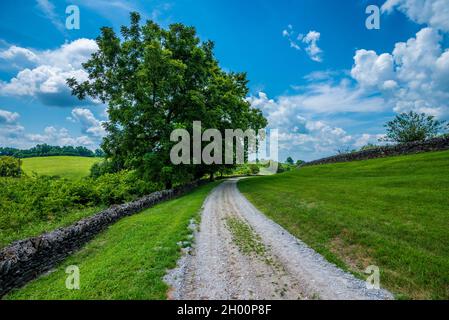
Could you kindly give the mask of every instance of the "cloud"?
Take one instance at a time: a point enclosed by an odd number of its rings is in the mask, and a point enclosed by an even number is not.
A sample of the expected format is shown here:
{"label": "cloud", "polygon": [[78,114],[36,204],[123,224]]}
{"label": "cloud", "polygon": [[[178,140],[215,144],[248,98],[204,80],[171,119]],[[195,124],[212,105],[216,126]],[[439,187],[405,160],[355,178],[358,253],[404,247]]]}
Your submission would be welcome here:
{"label": "cloud", "polygon": [[268,121],[268,128],[279,129],[279,146],[281,155],[292,155],[305,160],[310,160],[334,154],[338,148],[349,146],[355,149],[362,142],[362,138],[368,141],[375,142],[376,136],[370,134],[369,139],[361,134],[350,135],[344,128],[334,125],[324,118],[330,114],[332,119],[336,114],[379,112],[383,111],[385,107],[382,99],[363,95],[361,89],[351,86],[344,80],[343,82],[335,85],[328,83],[308,84],[302,93],[281,96],[275,99],[270,99],[266,93],[260,91],[256,96],[251,96],[247,99],[253,107],[261,109]]}
{"label": "cloud", "polygon": [[289,42],[291,48],[293,48],[297,50],[301,50],[301,47],[297,44],[296,39],[292,38],[293,36],[294,38],[294,33],[292,25],[288,24],[287,29],[283,30],[282,33],[283,37],[287,38]]}
{"label": "cloud", "polygon": [[16,124],[20,116],[18,113],[14,112],[8,112],[10,111],[0,109],[0,125],[5,124]]}
{"label": "cloud", "polygon": [[61,19],[56,12],[54,4],[51,1],[47,0],[36,0],[37,6],[37,7],[41,12],[45,18],[46,18],[60,31],[64,31],[65,27]]}
{"label": "cloud", "polygon": [[72,110],[70,119],[81,124],[82,133],[86,134],[94,138],[101,138],[106,135],[106,131],[103,126],[104,122],[96,119],[91,110],[83,108],[76,108]]}
{"label": "cloud", "polygon": [[16,125],[0,125],[0,134],[1,146],[15,146],[18,141],[18,139],[22,137],[24,132],[24,127],[20,126],[22,125],[14,124]]}
{"label": "cloud", "polygon": [[[70,107],[80,103],[79,100],[71,95],[71,91],[66,84],[66,79],[73,77],[80,81],[84,81],[88,79],[88,75],[82,68],[82,63],[87,61],[94,52],[98,50],[97,43],[93,40],[82,38],[65,44],[54,50],[37,51],[16,47],[11,47],[4,51],[0,52],[0,58],[7,61],[22,61],[22,70],[18,72],[16,76],[6,82],[0,82],[0,95],[6,96],[29,97],[35,98],[44,104],[53,106]],[[26,63],[34,62],[35,67],[27,68]],[[27,57],[26,62],[22,57]],[[93,101],[87,101],[84,103],[90,103]]]}
{"label": "cloud", "polygon": [[47,126],[42,133],[27,133],[24,127],[18,122],[20,115],[16,112],[12,112],[0,109],[0,136],[1,146],[8,146],[20,148],[28,148],[41,143],[46,143],[52,145],[61,145],[84,146],[93,149],[97,148],[101,137],[104,132],[99,126],[102,123],[95,119],[90,111],[86,109],[80,109],[80,111],[75,113],[79,115],[80,122],[82,123],[82,136],[72,136],[66,128],[57,128],[53,126]]}
{"label": "cloud", "polygon": [[302,38],[302,42],[306,44],[306,48],[305,49],[310,58],[314,61],[318,62],[322,62],[322,50],[318,47],[317,43],[320,39],[321,34],[319,32],[315,31],[310,31],[303,37]]}
{"label": "cloud", "polygon": [[364,133],[357,138],[354,143],[353,146],[357,148],[360,148],[369,144],[379,144],[379,139],[381,139],[385,137],[385,135],[383,134],[370,134]]}
{"label": "cloud", "polygon": [[307,85],[303,92],[291,95],[283,95],[274,100],[269,98],[264,92],[260,92],[255,96],[251,96],[247,99],[253,107],[261,109],[267,117],[271,128],[284,128],[292,132],[298,124],[303,122],[305,116],[334,116],[338,114],[356,113],[361,114],[384,112],[387,108],[383,99],[379,97],[365,96],[363,90],[349,86],[344,80],[343,82],[336,85],[325,83]]}
{"label": "cloud", "polygon": [[445,32],[449,32],[449,6],[447,0],[387,0],[383,5],[381,9],[384,12],[390,13],[396,9],[404,13],[408,18],[417,23],[421,24],[425,24],[434,28]]}
{"label": "cloud", "polygon": [[86,135],[76,136],[71,135],[66,128],[60,128],[58,129],[52,126],[46,127],[42,133],[26,133],[24,127],[20,125],[9,125],[7,126],[0,126],[0,138],[3,145],[19,148],[29,148],[34,146],[37,144],[41,144],[46,143],[46,144],[63,146],[65,145],[80,146],[84,146],[91,149],[94,149],[98,147],[98,142]]}
{"label": "cloud", "polygon": [[406,42],[396,43],[394,50],[390,53],[378,54],[374,51],[362,49],[357,51],[354,57],[354,65],[351,71],[352,77],[357,80],[362,88],[379,92],[385,100],[394,104],[394,111],[399,113],[412,110],[431,114],[440,117],[449,117],[449,49],[443,50],[440,44],[442,37],[434,28],[424,28]]}
{"label": "cloud", "polygon": [[24,143],[31,145],[46,143],[52,145],[58,145],[63,146],[67,145],[78,146],[84,146],[92,149],[96,147],[97,145],[92,139],[85,135],[76,137],[72,136],[66,128],[62,128],[58,129],[52,126],[47,126],[42,134],[28,134],[24,135]]}
{"label": "cloud", "polygon": [[303,87],[300,93],[292,95],[282,96],[278,98],[282,106],[286,106],[293,107],[303,112],[307,112],[315,114],[328,114],[347,113],[351,112],[358,113],[381,112],[387,108],[385,102],[381,97],[368,95],[361,88],[355,87],[346,79],[343,79],[342,81],[336,84],[330,82],[312,83]]}
{"label": "cloud", "polygon": [[22,137],[24,132],[24,128],[17,122],[20,117],[18,113],[0,109],[0,146],[4,147],[5,146],[9,146],[15,143],[18,138]]}
{"label": "cloud", "polygon": [[382,54],[378,56],[375,51],[361,49],[357,51],[354,57],[355,64],[351,71],[352,77],[358,81],[362,86],[369,87],[380,85],[383,85],[387,81],[391,81],[394,77],[394,64],[393,57],[389,54]]}
{"label": "cloud", "polygon": [[117,1],[119,0],[102,0],[92,1],[88,0],[90,1],[84,1],[84,5],[91,6],[95,8],[104,8],[102,9],[109,8],[107,9],[113,8],[128,12],[128,13],[132,11],[136,11],[139,9],[138,8],[135,4],[130,1],[123,0]]}
{"label": "cloud", "polygon": [[7,61],[9,66],[16,68],[30,67],[35,66],[38,62],[38,58],[35,53],[28,49],[19,47],[12,45],[6,50],[0,51],[0,59]]}
{"label": "cloud", "polygon": [[322,71],[314,71],[310,73],[303,77],[306,80],[310,82],[323,81],[331,80],[333,76],[334,76],[340,73],[339,72],[331,70],[326,70]]}
{"label": "cloud", "polygon": [[301,44],[305,44],[305,50],[309,57],[314,61],[318,62],[322,62],[322,55],[323,51],[319,48],[317,43],[320,39],[321,34],[316,31],[309,31],[306,35],[300,34],[296,35],[291,24],[289,24],[287,28],[282,31],[283,37],[287,38],[289,42],[291,48],[293,48],[299,51],[301,50]]}
{"label": "cloud", "polygon": [[0,109],[0,142],[1,140],[0,146],[7,146],[23,135],[24,129],[18,122],[20,116],[18,113]]}

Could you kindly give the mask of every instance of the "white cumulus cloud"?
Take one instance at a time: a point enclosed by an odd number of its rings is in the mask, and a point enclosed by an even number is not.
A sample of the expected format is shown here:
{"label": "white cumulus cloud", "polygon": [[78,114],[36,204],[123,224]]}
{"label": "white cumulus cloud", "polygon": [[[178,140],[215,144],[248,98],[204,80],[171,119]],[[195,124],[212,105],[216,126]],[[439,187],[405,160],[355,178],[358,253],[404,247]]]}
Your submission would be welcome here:
{"label": "white cumulus cloud", "polygon": [[20,116],[18,113],[0,109],[0,125],[3,124],[15,124],[19,118]]}
{"label": "white cumulus cloud", "polygon": [[[18,72],[16,76],[5,82],[0,82],[0,95],[7,96],[30,97],[36,98],[43,103],[47,105],[60,106],[72,106],[80,103],[77,98],[72,96],[70,90],[66,84],[66,79],[73,77],[80,81],[87,81],[87,74],[82,68],[82,63],[87,61],[94,52],[98,50],[97,44],[94,40],[86,39],[80,39],[65,44],[54,50],[39,51],[15,47],[11,47],[4,51],[0,51],[0,59],[7,61],[23,61],[22,70]],[[34,64],[34,67],[27,67],[25,62]]]}
{"label": "white cumulus cloud", "polygon": [[104,121],[97,120],[91,110],[84,108],[74,108],[71,113],[72,117],[71,118],[75,121],[80,123],[81,125],[82,132],[92,137],[97,138],[101,138],[105,136],[106,132],[103,126]]}
{"label": "white cumulus cloud", "polygon": [[412,110],[431,114],[440,117],[449,117],[449,53],[448,49],[443,50],[440,43],[442,39],[440,34],[433,28],[424,28],[417,33],[415,37],[411,38],[407,41],[397,43],[392,53],[377,54],[375,51],[362,49],[357,51],[354,57],[354,65],[351,71],[352,77],[357,80],[362,88],[376,90],[382,93],[384,98],[394,104],[394,112],[402,112]]}
{"label": "white cumulus cloud", "polygon": [[85,111],[75,112],[79,114],[79,118],[82,123],[82,135],[78,136],[73,135],[65,128],[57,128],[53,126],[48,126],[40,133],[28,133],[25,129],[19,122],[20,114],[16,112],[12,112],[0,109],[0,141],[2,146],[8,146],[20,148],[29,148],[37,144],[44,143],[52,145],[61,145],[84,146],[93,149],[98,147],[100,139],[104,132],[100,121],[96,120],[91,113]]}
{"label": "white cumulus cloud", "polygon": [[52,145],[58,145],[63,146],[67,145],[76,146],[84,146],[93,149],[97,145],[92,139],[85,135],[76,137],[71,135],[66,128],[56,128],[53,126],[47,126],[42,134],[28,134],[24,135],[23,140],[25,140],[25,144],[32,145],[42,143],[46,143]]}
{"label": "white cumulus cloud", "polygon": [[306,35],[302,37],[302,42],[306,44],[306,48],[305,49],[310,58],[314,61],[318,62],[322,62],[322,51],[318,46],[317,44],[320,39],[321,35],[319,32],[315,31],[309,31]]}
{"label": "white cumulus cloud", "polygon": [[20,47],[13,45],[7,49],[0,52],[0,59],[7,61],[10,67],[18,69],[25,67],[30,67],[35,66],[38,62],[38,58],[36,54],[32,51],[26,48]]}
{"label": "white cumulus cloud", "polygon": [[[381,112],[385,106],[383,99],[363,96],[362,91],[344,84],[333,85],[328,83],[320,83],[307,86],[303,93],[281,96],[275,99],[270,99],[266,93],[262,92],[248,98],[252,106],[261,109],[268,121],[268,128],[279,129],[279,146],[281,155],[292,155],[305,160],[310,160],[333,154],[341,147],[357,147],[362,141],[363,134],[349,134],[344,128],[334,125],[329,121],[322,119],[327,115],[334,115],[347,112],[363,113],[368,112]],[[366,141],[375,142],[376,135],[370,135]]]}
{"label": "white cumulus cloud", "polygon": [[382,12],[391,12],[396,9],[404,13],[408,18],[417,23],[427,25],[445,32],[449,32],[449,4],[447,0],[387,0],[382,7]]}

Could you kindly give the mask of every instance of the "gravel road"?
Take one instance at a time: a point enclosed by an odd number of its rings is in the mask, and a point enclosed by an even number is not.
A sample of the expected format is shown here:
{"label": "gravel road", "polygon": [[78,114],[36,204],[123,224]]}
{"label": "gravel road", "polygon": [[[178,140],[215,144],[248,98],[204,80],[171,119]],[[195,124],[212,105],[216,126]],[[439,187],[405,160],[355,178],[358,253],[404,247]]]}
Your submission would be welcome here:
{"label": "gravel road", "polygon": [[392,299],[392,295],[385,290],[367,289],[366,283],[343,271],[327,261],[320,255],[257,210],[237,189],[237,179],[230,179],[217,186],[205,200],[199,230],[195,232],[195,246],[178,261],[178,267],[168,273],[165,280],[173,287],[168,298],[175,299],[221,299],[225,300],[236,299],[362,299]]}

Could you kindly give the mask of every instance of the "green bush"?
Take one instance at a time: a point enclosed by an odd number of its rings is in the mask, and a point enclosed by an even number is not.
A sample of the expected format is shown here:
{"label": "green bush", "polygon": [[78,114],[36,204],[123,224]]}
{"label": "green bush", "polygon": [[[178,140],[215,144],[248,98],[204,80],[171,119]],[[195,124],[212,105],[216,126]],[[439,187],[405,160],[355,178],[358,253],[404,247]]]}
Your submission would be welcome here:
{"label": "green bush", "polygon": [[251,173],[251,171],[248,165],[249,164],[240,164],[242,165],[238,165],[234,170],[233,175],[250,175]]}
{"label": "green bush", "polygon": [[281,173],[290,171],[296,168],[298,166],[284,163],[278,163],[277,173]]}
{"label": "green bush", "polygon": [[251,174],[258,174],[260,171],[260,169],[258,165],[256,164],[249,164],[249,167]]}
{"label": "green bush", "polygon": [[7,156],[0,156],[0,177],[17,177],[21,175],[21,160],[13,157]]}
{"label": "green bush", "polygon": [[111,161],[109,160],[103,160],[105,161],[98,162],[92,165],[91,169],[90,170],[90,176],[94,178],[97,178],[105,174],[110,173],[115,173],[119,171],[119,166]]}
{"label": "green bush", "polygon": [[159,183],[148,182],[140,179],[133,171],[122,171],[115,174],[107,173],[94,180],[95,190],[94,194],[98,195],[98,199],[101,203],[109,205],[121,203],[133,200],[137,197],[142,196],[163,188],[163,185]]}
{"label": "green bush", "polygon": [[130,201],[163,188],[162,184],[145,181],[141,179],[132,171],[123,171],[113,174],[107,173],[96,179],[89,177],[76,180],[69,180],[56,177],[40,176],[26,176],[18,178],[6,177],[0,178],[0,226],[0,244],[6,239],[11,239],[10,234],[20,234],[20,230],[34,224],[58,221],[63,220],[65,216],[76,211],[97,207],[103,207]]}
{"label": "green bush", "polygon": [[386,141],[400,143],[405,143],[417,141],[422,141],[433,138],[443,133],[448,129],[448,125],[446,121],[436,120],[434,116],[423,113],[420,114],[413,111],[408,112],[410,113],[403,113],[399,114],[391,121],[387,122],[384,126],[387,130],[385,137],[381,138],[380,141]]}

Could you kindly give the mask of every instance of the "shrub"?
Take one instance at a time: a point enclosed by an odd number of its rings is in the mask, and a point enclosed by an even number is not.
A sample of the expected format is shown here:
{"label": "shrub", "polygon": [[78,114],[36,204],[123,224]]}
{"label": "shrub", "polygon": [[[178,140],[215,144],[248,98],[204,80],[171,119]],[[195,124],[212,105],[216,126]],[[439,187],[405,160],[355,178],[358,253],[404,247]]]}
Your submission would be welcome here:
{"label": "shrub", "polygon": [[21,169],[21,160],[10,156],[0,156],[0,177],[16,177],[20,176],[22,172]]}
{"label": "shrub", "polygon": [[239,164],[234,170],[233,174],[236,175],[247,175],[251,174],[251,171],[247,164]]}
{"label": "shrub", "polygon": [[260,169],[258,165],[256,164],[249,164],[249,167],[251,174],[258,174],[260,171]]}
{"label": "shrub", "polygon": [[98,162],[93,164],[90,170],[90,176],[94,178],[97,178],[107,173],[114,173],[120,171],[117,165],[111,161],[109,160],[103,160],[105,161]]}
{"label": "shrub", "polygon": [[[6,177],[0,178],[0,225],[0,234],[5,235],[13,235],[26,226],[42,222],[59,221],[67,214],[77,211],[99,206],[108,206],[134,200],[140,197],[158,190],[161,190],[163,186],[159,183],[149,182],[141,179],[132,171],[122,171],[114,174],[107,173],[97,179],[89,177],[77,180],[71,180],[46,176],[25,176],[18,178]],[[0,241],[4,238],[0,235]]]}
{"label": "shrub", "polygon": [[400,143],[404,143],[418,141],[422,141],[436,136],[444,130],[445,121],[435,120],[434,116],[424,114],[424,113],[419,114],[415,112],[411,111],[408,113],[402,113],[396,116],[393,120],[386,123],[385,126],[387,130],[386,137],[380,140]]}
{"label": "shrub", "polygon": [[285,172],[290,171],[296,168],[296,165],[287,164],[283,163],[278,163],[277,173],[281,173]]}

